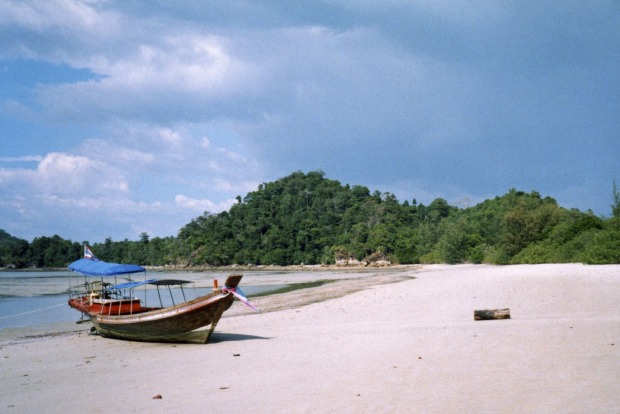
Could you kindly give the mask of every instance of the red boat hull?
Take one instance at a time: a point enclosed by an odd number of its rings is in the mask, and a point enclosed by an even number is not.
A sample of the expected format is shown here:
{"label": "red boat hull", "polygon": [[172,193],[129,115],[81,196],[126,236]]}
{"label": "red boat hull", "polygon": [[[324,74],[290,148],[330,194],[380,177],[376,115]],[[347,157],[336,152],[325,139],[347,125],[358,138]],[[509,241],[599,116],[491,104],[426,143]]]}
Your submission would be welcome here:
{"label": "red boat hull", "polygon": [[116,315],[137,313],[142,311],[141,302],[139,298],[117,300],[105,299],[92,299],[89,297],[86,296],[69,300],[69,305],[74,308],[84,313],[91,314],[95,314]]}

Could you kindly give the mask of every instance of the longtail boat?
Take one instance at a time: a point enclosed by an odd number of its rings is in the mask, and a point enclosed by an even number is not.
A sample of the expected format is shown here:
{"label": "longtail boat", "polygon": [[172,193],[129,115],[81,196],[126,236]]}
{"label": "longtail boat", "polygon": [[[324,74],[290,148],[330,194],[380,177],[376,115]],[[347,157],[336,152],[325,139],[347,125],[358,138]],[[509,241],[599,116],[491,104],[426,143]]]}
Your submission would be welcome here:
{"label": "longtail boat", "polygon": [[[146,271],[142,266],[103,262],[96,258],[85,245],[85,257],[70,264],[69,269],[84,276],[85,282],[70,286],[69,306],[77,310],[90,319],[96,332],[105,337],[138,341],[206,343],[216,327],[223,313],[230,308],[236,297],[256,311],[238,287],[243,275],[232,275],[228,276],[223,287],[219,287],[216,279],[212,292],[187,300],[185,287],[192,282],[173,279],[146,279]],[[130,275],[141,272],[145,274],[145,281],[126,281],[122,283],[105,282],[103,278],[113,276],[115,281],[117,277]],[[151,306],[147,302],[148,296],[153,302],[156,290],[159,306]],[[169,294],[169,306],[164,306],[161,289],[165,295]],[[136,291],[139,287],[144,293],[143,297],[138,297]],[[100,280],[88,281],[87,277],[99,277]]]}

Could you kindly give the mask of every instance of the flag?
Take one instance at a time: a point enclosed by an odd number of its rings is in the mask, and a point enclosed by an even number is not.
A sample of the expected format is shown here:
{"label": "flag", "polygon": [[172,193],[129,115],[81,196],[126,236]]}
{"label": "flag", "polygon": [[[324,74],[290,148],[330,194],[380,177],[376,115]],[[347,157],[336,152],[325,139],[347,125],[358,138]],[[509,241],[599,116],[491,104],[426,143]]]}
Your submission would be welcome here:
{"label": "flag", "polygon": [[257,312],[259,312],[259,310],[252,305],[249,301],[248,299],[241,290],[240,288],[231,288],[227,286],[226,286],[221,290],[224,292],[230,293],[232,294],[238,299],[246,305],[252,309]]}
{"label": "flag", "polygon": [[88,246],[86,245],[84,245],[84,258],[94,260],[99,260],[92,252]]}

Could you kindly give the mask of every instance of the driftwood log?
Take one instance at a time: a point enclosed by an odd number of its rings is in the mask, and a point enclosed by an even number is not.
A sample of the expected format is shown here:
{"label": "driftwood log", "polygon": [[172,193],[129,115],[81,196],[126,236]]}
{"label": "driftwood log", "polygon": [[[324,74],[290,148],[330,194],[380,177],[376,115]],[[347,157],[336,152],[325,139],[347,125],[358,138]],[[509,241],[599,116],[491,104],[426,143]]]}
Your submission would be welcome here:
{"label": "driftwood log", "polygon": [[483,320],[506,319],[510,319],[510,308],[505,308],[503,309],[477,310],[474,310],[474,320]]}

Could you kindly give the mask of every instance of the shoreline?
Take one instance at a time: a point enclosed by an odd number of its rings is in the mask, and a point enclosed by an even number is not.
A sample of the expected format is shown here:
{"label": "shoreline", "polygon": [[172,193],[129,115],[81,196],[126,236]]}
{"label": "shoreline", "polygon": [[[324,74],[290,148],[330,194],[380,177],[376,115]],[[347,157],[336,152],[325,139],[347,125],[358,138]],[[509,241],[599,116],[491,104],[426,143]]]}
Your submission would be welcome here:
{"label": "shoreline", "polygon": [[[281,293],[270,293],[254,297],[250,296],[250,301],[264,313],[304,306],[313,303],[336,298],[376,285],[383,284],[396,283],[410,277],[400,275],[400,272],[413,271],[420,266],[407,266],[396,268],[365,269],[367,271],[356,271],[349,269],[328,270],[322,269],[325,273],[309,272],[303,279],[295,277],[304,271],[281,270],[282,276],[279,270],[263,269],[258,277],[246,276],[241,285],[261,284],[266,285],[280,284],[293,285],[299,283],[309,283],[328,280],[323,276],[331,276],[329,283],[325,283],[319,286],[297,289]],[[0,329],[0,347],[16,343],[31,341],[36,338],[41,339],[62,335],[68,335],[88,332],[85,327],[91,326],[89,321],[79,327],[73,322],[39,324],[27,327],[9,328]],[[222,319],[233,316],[247,316],[246,308],[242,306],[234,306],[222,315]],[[199,286],[210,284],[210,278],[200,281],[195,281]],[[266,275],[274,275],[267,280],[262,279]],[[288,273],[296,275],[292,278],[286,277]],[[205,271],[197,271],[192,273],[200,273]]]}
{"label": "shoreline", "polygon": [[[620,304],[616,297],[620,291],[620,265],[484,265],[428,265],[412,270],[361,275],[337,274],[338,281],[315,288],[260,298],[265,311],[255,315],[237,301],[220,321],[211,341],[205,345],[141,343],[108,339],[84,333],[61,334],[0,346],[0,411],[13,412],[65,412],[88,406],[90,412],[204,412],[206,406],[215,412],[237,412],[248,407],[260,412],[415,412],[422,413],[477,412],[521,413],[526,412],[599,413],[620,412],[620,384],[612,379],[620,376]],[[510,307],[512,319],[497,321],[474,321],[473,310]]]}
{"label": "shoreline", "polygon": [[[357,265],[353,264],[333,265],[329,264],[307,265],[288,265],[284,266],[278,265],[237,265],[221,266],[199,265],[171,265],[155,266],[147,265],[143,266],[147,271],[160,272],[186,272],[190,273],[203,272],[213,272],[236,271],[259,272],[263,271],[268,272],[280,271],[291,272],[332,271],[353,271],[400,270],[426,266],[422,264],[392,264],[370,263]],[[16,269],[0,267],[0,272],[56,272],[69,271],[66,267],[54,268],[28,268]]]}

